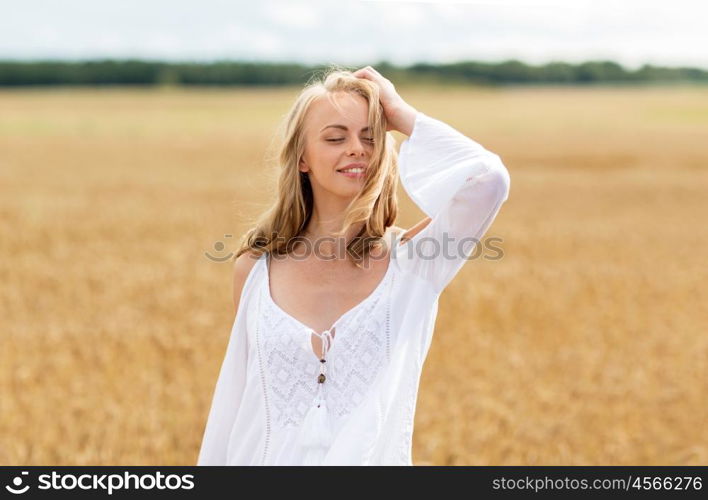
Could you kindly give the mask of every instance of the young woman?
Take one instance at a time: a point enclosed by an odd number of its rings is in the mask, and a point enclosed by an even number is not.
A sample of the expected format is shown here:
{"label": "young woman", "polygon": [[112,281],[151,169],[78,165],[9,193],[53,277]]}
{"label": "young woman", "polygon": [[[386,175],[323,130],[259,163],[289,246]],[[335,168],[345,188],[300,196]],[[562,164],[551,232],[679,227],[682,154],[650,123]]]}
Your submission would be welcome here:
{"label": "young woman", "polygon": [[[421,369],[431,342],[440,294],[464,264],[508,197],[510,175],[498,156],[446,124],[413,108],[399,96],[393,84],[370,66],[354,72],[333,70],[301,92],[285,120],[277,201],[246,235],[234,265],[234,302],[237,312],[216,386],[197,465],[411,465],[413,422]],[[393,225],[397,214],[396,191],[399,173],[405,191],[428,217],[405,232]],[[409,136],[396,153],[392,129]]]}

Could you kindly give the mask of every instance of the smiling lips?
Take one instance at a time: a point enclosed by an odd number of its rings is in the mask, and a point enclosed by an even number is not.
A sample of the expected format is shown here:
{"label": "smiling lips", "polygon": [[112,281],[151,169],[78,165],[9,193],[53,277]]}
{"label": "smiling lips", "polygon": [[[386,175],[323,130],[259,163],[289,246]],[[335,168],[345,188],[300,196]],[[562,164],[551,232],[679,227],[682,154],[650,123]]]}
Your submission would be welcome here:
{"label": "smiling lips", "polygon": [[366,164],[362,163],[353,163],[337,170],[337,172],[341,173],[346,176],[352,178],[363,177],[366,170]]}

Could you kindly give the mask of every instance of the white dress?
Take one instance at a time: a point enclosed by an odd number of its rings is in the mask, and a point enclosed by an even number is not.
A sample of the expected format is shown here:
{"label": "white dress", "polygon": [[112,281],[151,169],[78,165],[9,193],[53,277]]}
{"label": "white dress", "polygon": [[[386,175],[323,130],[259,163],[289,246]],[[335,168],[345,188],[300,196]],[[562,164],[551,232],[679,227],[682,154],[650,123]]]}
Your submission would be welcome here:
{"label": "white dress", "polygon": [[240,303],[213,396],[197,465],[412,465],[413,424],[421,370],[432,339],[440,294],[472,254],[508,196],[511,178],[500,157],[443,122],[418,112],[411,135],[402,143],[399,154],[399,168],[402,185],[414,202],[433,220],[403,246],[394,241],[386,273],[373,293],[340,317],[329,330],[319,334],[325,343],[324,364],[314,353],[311,342],[313,330],[281,309],[271,298],[267,254],[262,255],[250,271],[240,297]]}

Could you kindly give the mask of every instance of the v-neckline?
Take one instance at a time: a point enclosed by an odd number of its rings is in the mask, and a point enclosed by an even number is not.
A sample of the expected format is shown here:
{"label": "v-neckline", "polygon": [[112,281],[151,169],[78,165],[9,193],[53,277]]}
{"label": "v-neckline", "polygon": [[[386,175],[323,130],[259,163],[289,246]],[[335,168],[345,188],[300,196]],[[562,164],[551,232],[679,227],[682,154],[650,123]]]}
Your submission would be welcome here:
{"label": "v-neckline", "polygon": [[[355,311],[371,300],[384,285],[392,272],[394,264],[393,259],[393,254],[397,247],[400,234],[395,237],[394,243],[389,251],[387,269],[382,278],[372,292],[361,301],[339,316],[328,329],[318,333],[315,329],[305,324],[286,311],[275,302],[272,296],[270,287],[269,264],[270,252],[265,252],[263,256],[265,271],[265,293],[270,304],[276,308],[280,313],[309,332],[321,337],[326,332],[330,332],[337,326],[347,317]],[[330,351],[338,344],[335,338]]]}

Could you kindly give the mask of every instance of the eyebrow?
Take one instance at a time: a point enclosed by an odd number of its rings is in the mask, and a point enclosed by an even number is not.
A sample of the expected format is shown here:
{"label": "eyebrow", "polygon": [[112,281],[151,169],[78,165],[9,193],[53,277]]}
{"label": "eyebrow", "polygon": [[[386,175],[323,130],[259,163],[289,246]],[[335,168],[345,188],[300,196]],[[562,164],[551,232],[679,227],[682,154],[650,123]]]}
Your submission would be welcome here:
{"label": "eyebrow", "polygon": [[[340,129],[345,130],[345,131],[349,129],[344,125],[338,124],[331,124],[322,128],[320,131],[321,132],[328,128],[336,128]],[[363,128],[362,127],[361,131],[366,131],[370,129],[370,128],[371,127],[367,126]]]}

